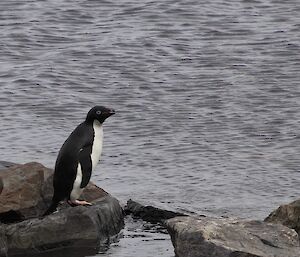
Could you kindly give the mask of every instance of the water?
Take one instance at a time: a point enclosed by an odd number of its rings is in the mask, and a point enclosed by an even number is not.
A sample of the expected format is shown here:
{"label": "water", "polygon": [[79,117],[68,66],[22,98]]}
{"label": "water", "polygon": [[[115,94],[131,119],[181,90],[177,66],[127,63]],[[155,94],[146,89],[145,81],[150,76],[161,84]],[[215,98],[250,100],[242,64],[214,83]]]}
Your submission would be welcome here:
{"label": "water", "polygon": [[[70,0],[2,0],[0,4],[0,109],[0,136],[2,160],[23,163],[31,161],[38,161],[53,168],[59,148],[69,134],[84,118],[89,108],[97,104],[115,108],[118,112],[105,123],[105,138],[102,160],[93,176],[93,181],[125,203],[130,198],[148,204],[184,212],[217,216],[236,216],[261,219],[280,204],[299,198],[300,172],[300,57],[300,4],[298,0],[283,1],[273,0],[230,1],[220,0],[205,1],[179,0],[156,1],[152,0],[124,0],[120,1]],[[173,256],[169,240],[156,240],[149,236],[147,242],[132,236],[127,226],[125,239],[100,256],[148,256],[143,250],[150,249],[149,256]],[[157,251],[158,241],[162,244],[162,252]]]}

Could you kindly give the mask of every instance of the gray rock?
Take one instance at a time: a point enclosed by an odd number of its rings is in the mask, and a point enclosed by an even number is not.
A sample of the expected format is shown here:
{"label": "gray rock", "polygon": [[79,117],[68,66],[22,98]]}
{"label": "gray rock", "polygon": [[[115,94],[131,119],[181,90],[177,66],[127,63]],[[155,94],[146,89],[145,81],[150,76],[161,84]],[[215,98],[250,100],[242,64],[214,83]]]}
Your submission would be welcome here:
{"label": "gray rock", "polygon": [[98,249],[102,246],[108,244],[113,237],[118,234],[123,225],[122,211],[117,200],[108,195],[94,202],[93,206],[85,207],[83,206],[71,208],[65,208],[60,211],[46,217],[42,219],[36,218],[5,226],[5,233],[7,240],[8,256],[24,255],[32,255],[61,248],[75,248]]}
{"label": "gray rock", "polygon": [[86,207],[82,206],[72,207],[66,204],[59,205],[59,211],[44,218],[40,218],[41,214],[45,212],[49,205],[52,197],[53,191],[52,183],[53,179],[53,171],[38,163],[29,163],[24,165],[15,165],[5,170],[0,171],[4,184],[3,190],[0,196],[0,219],[3,224],[0,225],[0,257],[5,256],[6,252],[11,256],[37,256],[41,255],[45,256],[54,251],[61,250],[54,255],[58,257],[60,253],[67,250],[69,256],[85,256],[89,253],[95,253],[104,244],[109,243],[112,238],[116,236],[124,226],[123,211],[116,199],[100,188],[90,182],[84,191],[82,198],[94,204],[92,206]]}
{"label": "gray rock", "polygon": [[173,243],[177,257],[299,257],[300,253],[299,240],[296,232],[282,225],[276,224],[271,224],[260,221],[247,221],[236,219],[222,219],[202,217],[201,218],[185,217],[176,217],[165,222]]}
{"label": "gray rock", "polygon": [[0,256],[3,257],[1,256],[6,257],[7,255],[7,245],[6,238],[5,234],[4,227],[3,228],[0,224]]}
{"label": "gray rock", "polygon": [[186,216],[185,214],[171,211],[157,208],[152,206],[145,206],[130,199],[131,200],[128,200],[124,210],[126,214],[131,214],[134,216],[132,217],[140,218],[145,221],[155,223],[161,223],[168,219],[178,216]]}
{"label": "gray rock", "polygon": [[298,234],[300,234],[300,200],[297,200],[293,202],[285,205],[281,205],[278,209],[272,212],[265,220],[267,222],[278,224],[282,224],[292,229],[295,229]]}

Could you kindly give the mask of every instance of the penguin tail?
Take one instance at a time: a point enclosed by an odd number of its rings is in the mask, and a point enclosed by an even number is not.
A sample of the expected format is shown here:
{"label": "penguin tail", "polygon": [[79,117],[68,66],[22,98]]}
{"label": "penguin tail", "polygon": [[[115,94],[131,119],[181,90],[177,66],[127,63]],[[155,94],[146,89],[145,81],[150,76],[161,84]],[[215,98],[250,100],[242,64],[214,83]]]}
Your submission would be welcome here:
{"label": "penguin tail", "polygon": [[47,216],[47,215],[51,214],[56,211],[57,207],[59,203],[59,201],[56,201],[52,200],[52,202],[50,206],[42,216],[43,217]]}

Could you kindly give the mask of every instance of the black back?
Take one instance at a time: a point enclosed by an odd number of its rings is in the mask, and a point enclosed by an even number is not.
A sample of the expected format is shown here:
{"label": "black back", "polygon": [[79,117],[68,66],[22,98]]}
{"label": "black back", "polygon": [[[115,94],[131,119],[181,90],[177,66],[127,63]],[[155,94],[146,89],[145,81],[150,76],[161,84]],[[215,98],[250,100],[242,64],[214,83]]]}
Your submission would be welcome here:
{"label": "black back", "polygon": [[92,167],[92,162],[90,156],[92,149],[93,141],[94,137],[94,133],[92,124],[85,122],[83,122],[74,130],[65,142],[59,152],[56,162],[53,183],[54,188],[54,192],[53,201],[60,201],[69,198],[73,187],[73,184],[76,178],[78,163],[80,163],[82,168],[83,181],[82,182],[81,187],[86,186],[89,181],[91,175]]}

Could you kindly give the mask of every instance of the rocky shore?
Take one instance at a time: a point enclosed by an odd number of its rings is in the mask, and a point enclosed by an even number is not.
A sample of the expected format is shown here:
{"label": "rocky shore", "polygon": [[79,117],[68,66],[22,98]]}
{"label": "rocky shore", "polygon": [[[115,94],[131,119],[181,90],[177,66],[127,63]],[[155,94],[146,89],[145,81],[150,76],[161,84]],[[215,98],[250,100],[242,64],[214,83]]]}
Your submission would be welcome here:
{"label": "rocky shore", "polygon": [[37,163],[30,163],[23,165],[10,165],[6,163],[0,165],[0,174],[3,184],[3,189],[0,195],[0,256],[45,256],[56,251],[60,253],[68,251],[73,256],[86,256],[87,253],[92,254],[98,252],[99,248],[106,245],[117,236],[124,225],[123,211],[117,199],[92,183],[89,183],[83,194],[83,198],[93,203],[93,205],[88,207],[80,206],[72,208],[65,204],[60,207],[59,211],[43,218],[41,216],[49,205],[52,195],[52,181],[53,171]]}
{"label": "rocky shore", "polygon": [[300,257],[300,251],[298,234],[293,230],[279,224],[273,224],[260,221],[248,221],[239,219],[225,218],[212,218],[204,217],[200,218],[186,217],[178,217],[166,221],[166,225],[170,234],[175,250],[176,256],[181,257]]}
{"label": "rocky shore", "polygon": [[201,216],[187,216],[184,214],[163,210],[150,206],[144,206],[136,202],[129,200],[125,208],[125,212],[142,219],[146,221],[161,223],[166,227],[170,235],[175,251],[176,257],[300,257],[299,233],[300,221],[300,201],[296,201],[290,204],[281,206],[263,221],[253,220],[247,220],[235,218],[216,218]]}
{"label": "rocky shore", "polygon": [[215,218],[195,215],[191,216],[181,213],[161,209],[151,206],[145,206],[132,200],[128,201],[123,211],[117,199],[90,182],[83,194],[84,199],[94,204],[88,207],[80,206],[72,208],[66,204],[62,204],[57,212],[43,218],[40,217],[49,205],[52,195],[52,187],[53,171],[38,163],[30,163],[23,165],[17,165],[5,162],[0,162],[0,257],[29,256],[68,256],[81,257],[95,254],[102,248],[108,246],[110,242],[118,238],[119,233],[124,226],[124,214],[132,216],[136,219],[141,219],[147,222],[156,223],[166,228],[171,237],[176,257],[300,257],[299,233],[300,229],[300,200],[281,206],[273,212],[263,221],[238,219],[239,218]]}

